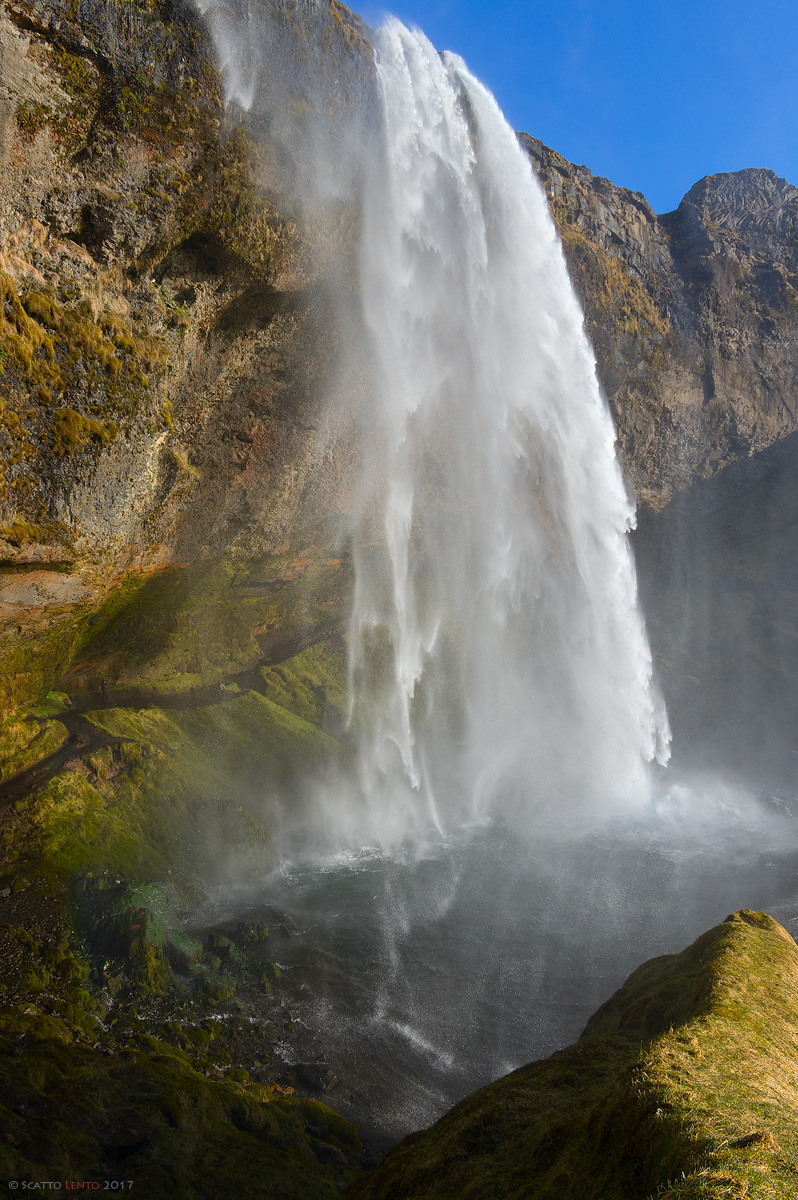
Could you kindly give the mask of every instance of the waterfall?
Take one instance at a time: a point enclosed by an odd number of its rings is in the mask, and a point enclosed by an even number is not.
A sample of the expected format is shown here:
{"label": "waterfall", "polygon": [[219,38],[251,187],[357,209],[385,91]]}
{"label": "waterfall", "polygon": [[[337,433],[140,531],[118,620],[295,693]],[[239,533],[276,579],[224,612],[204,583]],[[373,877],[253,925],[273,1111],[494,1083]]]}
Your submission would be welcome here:
{"label": "waterfall", "polygon": [[339,355],[330,354],[316,462],[332,461],[331,551],[351,550],[355,584],[348,633],[349,710],[345,752],[336,777],[308,779],[305,795],[259,796],[282,853],[279,867],[258,880],[215,888],[196,928],[224,927],[241,915],[287,913],[301,935],[280,942],[280,959],[300,1024],[302,1056],[312,1029],[343,1085],[331,1099],[363,1132],[391,1142],[427,1124],[476,1087],[576,1039],[587,1017],[641,960],[685,943],[737,907],[767,908],[791,923],[796,912],[793,795],[758,794],[711,771],[657,773],[669,754],[668,722],[655,685],[628,534],[636,516],[615,456],[613,427],[556,230],[529,159],[490,95],[460,60],[392,19],[375,31],[348,80],[341,59],[318,89],[319,48],[335,42],[325,22],[342,16],[324,0],[198,0],[215,32],[230,99],[264,149],[321,259],[306,268],[319,283],[314,329],[327,320]]}
{"label": "waterfall", "polygon": [[637,603],[634,567],[626,535],[635,518],[615,457],[612,424],[555,229],[527,156],[490,95],[454,54],[439,55],[422,34],[391,19],[374,37],[382,113],[363,173],[362,298],[375,371],[366,456],[351,530],[356,584],[350,635],[350,682],[360,788],[371,836],[390,844],[430,826],[442,829],[497,814],[535,823],[542,807],[568,817],[583,806],[638,802],[647,794],[646,764],[667,755],[667,725],[652,685],[651,657]]}
{"label": "waterfall", "polygon": [[[668,758],[668,724],[652,680],[652,660],[637,600],[634,566],[627,537],[635,516],[615,457],[613,427],[555,228],[529,160],[492,97],[454,54],[439,55],[423,34],[390,19],[373,34],[379,106],[348,140],[361,215],[360,274],[361,320],[351,346],[352,361],[368,361],[368,396],[357,401],[361,467],[342,536],[352,548],[356,582],[349,634],[350,736],[354,745],[355,779],[341,780],[321,800],[334,841],[388,848],[497,819],[526,834],[544,820],[566,827],[584,814],[645,802],[650,762]],[[235,53],[229,17],[216,32],[234,96],[246,108],[257,90],[240,75],[251,53],[251,39]]]}

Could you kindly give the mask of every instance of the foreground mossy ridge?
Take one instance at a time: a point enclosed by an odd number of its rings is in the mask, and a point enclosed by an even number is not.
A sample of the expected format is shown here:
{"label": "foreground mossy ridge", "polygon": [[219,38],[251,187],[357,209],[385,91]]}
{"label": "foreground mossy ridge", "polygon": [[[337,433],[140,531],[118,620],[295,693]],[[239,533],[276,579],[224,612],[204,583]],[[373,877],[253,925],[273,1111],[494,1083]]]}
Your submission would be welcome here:
{"label": "foreground mossy ridge", "polygon": [[515,1072],[464,1100],[427,1131],[404,1139],[375,1174],[350,1189],[351,1200],[587,1200],[749,1200],[795,1197],[798,1183],[798,948],[788,933],[769,915],[743,910],[705,934],[683,952],[650,960],[592,1017],[577,1045]]}

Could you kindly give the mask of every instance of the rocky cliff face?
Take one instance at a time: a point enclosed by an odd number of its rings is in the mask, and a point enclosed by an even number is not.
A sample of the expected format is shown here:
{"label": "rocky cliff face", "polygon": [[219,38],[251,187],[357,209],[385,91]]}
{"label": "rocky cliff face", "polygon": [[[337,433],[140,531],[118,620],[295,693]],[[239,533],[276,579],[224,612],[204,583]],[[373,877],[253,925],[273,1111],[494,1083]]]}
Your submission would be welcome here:
{"label": "rocky cliff face", "polygon": [[691,189],[675,212],[657,217],[642,195],[621,188],[570,163],[535,139],[521,135],[548,195],[597,356],[599,372],[613,410],[625,474],[640,501],[658,509],[683,488],[734,461],[761,450],[798,427],[798,189],[767,170],[754,169],[704,178]]}
{"label": "rocky cliff face", "polygon": [[[302,765],[322,771],[342,754],[345,660],[336,636],[352,582],[330,536],[353,472],[345,431],[321,420],[344,323],[353,309],[357,212],[344,206],[313,215],[297,201],[307,106],[332,120],[369,78],[369,52],[358,21],[336,0],[263,0],[280,52],[283,119],[268,128],[225,106],[206,25],[182,0],[4,0],[0,12],[0,924],[1,1173],[6,1177],[133,1175],[153,1195],[241,1195],[255,1176],[293,1196],[339,1195],[362,1156],[354,1131],[306,1093],[323,1092],[325,1071],[314,1062],[316,1083],[294,1099],[281,1055],[292,1024],[264,927],[231,928],[203,940],[184,937],[181,914],[210,881],[264,869],[279,796]],[[734,461],[758,464],[766,447],[796,430],[796,190],[764,170],[702,180],[673,214],[657,218],[641,196],[617,188],[524,137],[551,201],[615,415],[626,476],[650,512],[639,542],[655,561],[664,542],[654,510],[707,475],[723,480]],[[541,1087],[554,1108],[583,1084],[593,1097],[617,1066],[640,1131],[660,1130],[660,1097],[626,1061],[643,1036],[633,1020],[603,1066],[594,1040],[553,1066]],[[782,1168],[751,1092],[751,1127],[715,1128],[707,1170]],[[717,593],[738,547],[737,490],[722,520],[711,588]],[[734,936],[763,939],[754,964],[781,954],[784,979],[796,972],[776,930],[749,920]],[[717,612],[747,621],[762,580],[755,555],[741,571],[742,596]],[[568,1169],[564,1125],[555,1123],[535,1153],[544,1172]],[[791,520],[779,526],[778,588],[795,596]],[[469,1128],[469,1158],[502,1142],[502,1119]],[[658,1043],[692,1070],[703,1052],[692,1033]],[[702,1164],[669,1118],[666,1131],[678,1170]],[[750,543],[763,544],[756,479],[743,497]],[[780,453],[764,474],[794,504],[793,473]],[[695,644],[663,667],[693,687]],[[652,567],[650,590],[678,606],[683,575],[664,586]],[[316,83],[300,95],[289,84],[309,54]],[[776,616],[756,644],[780,655],[791,633],[770,638]],[[654,630],[668,644],[680,622],[664,610]],[[229,1167],[230,1192],[219,1191],[219,1162]],[[683,553],[677,512],[672,557]],[[325,263],[342,263],[331,290]],[[662,1181],[648,1159],[652,1191]]]}
{"label": "rocky cliff face", "polygon": [[[334,632],[347,566],[330,556],[319,530],[337,496],[335,450],[317,436],[319,386],[334,367],[337,314],[317,282],[310,244],[324,253],[332,234],[301,219],[277,184],[290,165],[291,146],[249,136],[241,121],[227,118],[207,30],[188,4],[33,0],[0,8],[0,788],[0,1119],[1,1177],[28,1180],[41,1172],[134,1179],[148,1195],[232,1195],[275,1179],[286,1196],[339,1195],[359,1154],[356,1132],[313,1098],[325,1089],[320,1067],[302,1102],[293,1096],[277,1044],[291,1026],[263,926],[242,937],[212,946],[184,937],[181,914],[226,867],[262,872],[271,854],[267,805],[301,763],[330,761],[342,670],[339,647],[315,647],[301,670],[262,675],[257,664],[294,655],[311,639]],[[271,6],[287,52],[323,35],[328,74],[322,72],[315,103],[347,103],[339,61],[359,52],[357,23],[333,1],[305,7],[296,25],[286,4]],[[224,1030],[216,1018],[233,1000],[241,1013],[250,988],[252,1017]],[[256,1046],[234,1063],[233,1042],[257,1023]],[[177,1124],[187,1134],[173,1165],[167,1149]],[[193,1040],[213,1049],[206,1061],[183,1051]],[[102,730],[84,715],[105,698]],[[245,691],[223,682],[250,667]],[[76,701],[55,692],[32,708],[59,679]],[[139,1023],[138,1005],[167,1005]],[[243,1068],[260,1062],[262,1089]],[[96,1033],[117,1029],[102,1049]]]}
{"label": "rocky cliff face", "polygon": [[[85,619],[130,571],[254,562],[279,550],[291,560],[316,537],[338,494],[335,456],[317,435],[319,392],[334,368],[338,304],[308,286],[324,248],[332,234],[324,228],[304,229],[279,186],[290,151],[266,137],[253,142],[240,121],[226,118],[208,33],[192,7],[169,0],[143,8],[110,0],[4,5],[0,14],[0,63],[4,85],[0,103],[0,390],[0,559],[0,705],[6,712],[37,696],[57,679],[85,632]],[[331,1],[294,20],[289,5],[269,7],[284,53],[319,42],[325,47],[314,103],[346,104],[344,61],[359,67],[364,49],[355,18]],[[263,604],[253,613],[244,660],[258,661],[252,630],[274,619]],[[231,652],[221,639],[215,665],[229,668]],[[204,669],[196,655],[182,669]]]}

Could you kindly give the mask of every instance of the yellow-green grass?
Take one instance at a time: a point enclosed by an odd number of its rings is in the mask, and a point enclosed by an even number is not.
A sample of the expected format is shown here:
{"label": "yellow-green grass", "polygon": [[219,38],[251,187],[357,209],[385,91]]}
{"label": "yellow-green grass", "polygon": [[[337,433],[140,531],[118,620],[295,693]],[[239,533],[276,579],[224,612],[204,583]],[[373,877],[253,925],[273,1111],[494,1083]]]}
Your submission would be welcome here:
{"label": "yellow-green grass", "polygon": [[798,1194],[798,948],[785,930],[766,914],[742,911],[708,932],[682,953],[653,959],[634,972],[622,989],[593,1016],[576,1046],[530,1065],[467,1098],[430,1129],[402,1141],[373,1176],[351,1189],[352,1200],[662,1200],[726,1200],[787,1200]]}

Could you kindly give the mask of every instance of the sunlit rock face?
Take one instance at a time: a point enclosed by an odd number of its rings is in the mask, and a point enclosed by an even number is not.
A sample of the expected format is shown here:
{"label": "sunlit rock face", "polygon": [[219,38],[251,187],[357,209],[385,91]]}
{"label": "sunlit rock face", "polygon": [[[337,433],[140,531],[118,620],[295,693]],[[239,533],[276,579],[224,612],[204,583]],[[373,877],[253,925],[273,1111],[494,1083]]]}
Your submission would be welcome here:
{"label": "sunlit rock face", "polygon": [[707,177],[693,186],[675,212],[657,216],[642,195],[619,187],[567,161],[535,139],[521,135],[548,194],[596,352],[601,378],[612,406],[625,473],[640,501],[659,508],[681,489],[795,431],[798,384],[797,252],[798,190],[769,170],[753,169]]}
{"label": "sunlit rock face", "polygon": [[[263,558],[279,550],[289,564],[305,546],[331,540],[320,532],[342,493],[340,459],[320,445],[317,430],[321,386],[335,370],[339,300],[308,284],[319,275],[297,210],[282,185],[287,156],[266,139],[248,136],[237,113],[226,113],[212,46],[200,16],[190,6],[153,6],[145,13],[129,5],[93,4],[3,9],[0,21],[4,90],[0,103],[0,275],[3,297],[0,516],[0,615],[0,706],[7,712],[56,682],[85,631],[84,622],[127,573]],[[326,31],[320,74],[350,52],[346,21],[339,17]],[[249,659],[258,657],[254,637],[267,615],[263,604],[251,620]],[[324,229],[307,236],[320,254],[331,239]],[[230,663],[230,648],[219,633],[220,663]],[[277,5],[277,17],[290,29],[290,13]]]}

